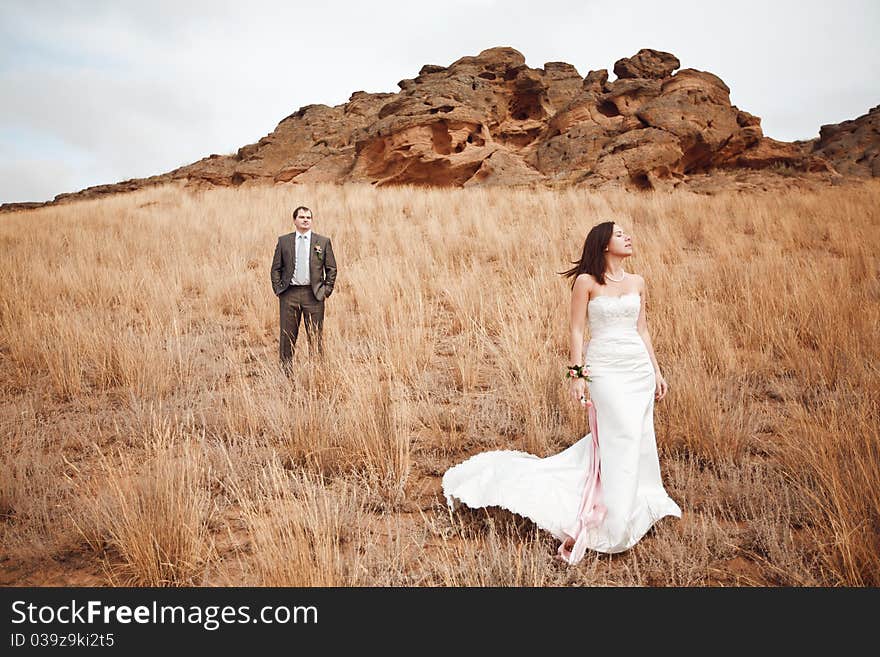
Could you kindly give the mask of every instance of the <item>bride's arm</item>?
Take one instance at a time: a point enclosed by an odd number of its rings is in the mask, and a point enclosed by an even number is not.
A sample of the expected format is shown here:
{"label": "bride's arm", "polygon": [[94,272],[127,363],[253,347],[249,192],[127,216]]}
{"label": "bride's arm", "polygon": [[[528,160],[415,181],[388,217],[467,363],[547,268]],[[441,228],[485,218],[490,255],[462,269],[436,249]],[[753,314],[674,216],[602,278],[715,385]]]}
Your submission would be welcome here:
{"label": "bride's arm", "polygon": [[660,368],[655,355],[648,329],[646,314],[646,284],[643,277],[639,276],[639,280],[641,295],[641,306],[639,316],[637,322],[637,331],[642,338],[645,344],[655,371],[659,376],[660,372]]}
{"label": "bride's arm", "polygon": [[[586,319],[586,312],[589,295],[594,281],[589,275],[581,274],[576,279],[572,290],[570,320],[570,334],[569,357],[568,365],[584,366],[584,334]],[[573,402],[585,405],[589,403],[586,399],[588,392],[585,378],[568,378],[568,389]]]}
{"label": "bride's arm", "polygon": [[583,365],[583,350],[587,303],[593,283],[589,275],[582,274],[577,277],[572,290],[570,318],[570,326],[569,365]]}

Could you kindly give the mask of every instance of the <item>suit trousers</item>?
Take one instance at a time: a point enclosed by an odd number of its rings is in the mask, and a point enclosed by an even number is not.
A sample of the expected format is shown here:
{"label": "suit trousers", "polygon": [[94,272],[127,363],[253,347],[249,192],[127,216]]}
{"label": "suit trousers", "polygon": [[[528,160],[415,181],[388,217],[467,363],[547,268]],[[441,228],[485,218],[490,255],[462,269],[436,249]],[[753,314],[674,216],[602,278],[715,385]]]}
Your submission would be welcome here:
{"label": "suit trousers", "polygon": [[280,323],[280,341],[279,350],[281,363],[286,366],[291,365],[299,332],[300,323],[303,319],[311,352],[323,356],[323,343],[322,334],[324,314],[324,301],[316,298],[310,286],[304,286],[290,286],[279,295]]}

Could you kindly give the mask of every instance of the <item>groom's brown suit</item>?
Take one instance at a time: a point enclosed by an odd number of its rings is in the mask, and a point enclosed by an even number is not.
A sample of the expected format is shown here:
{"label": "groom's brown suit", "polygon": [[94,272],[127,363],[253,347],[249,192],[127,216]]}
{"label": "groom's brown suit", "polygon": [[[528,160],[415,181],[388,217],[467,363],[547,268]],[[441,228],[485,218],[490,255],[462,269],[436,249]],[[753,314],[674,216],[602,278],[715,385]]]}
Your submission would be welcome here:
{"label": "groom's brown suit", "polygon": [[278,237],[270,273],[273,291],[279,299],[280,344],[279,351],[282,364],[289,366],[292,360],[301,318],[305,316],[306,333],[310,344],[323,354],[322,334],[324,313],[324,300],[330,296],[335,284],[337,269],[330,238],[311,231],[309,254],[309,286],[294,286],[290,283],[296,268],[296,231]]}

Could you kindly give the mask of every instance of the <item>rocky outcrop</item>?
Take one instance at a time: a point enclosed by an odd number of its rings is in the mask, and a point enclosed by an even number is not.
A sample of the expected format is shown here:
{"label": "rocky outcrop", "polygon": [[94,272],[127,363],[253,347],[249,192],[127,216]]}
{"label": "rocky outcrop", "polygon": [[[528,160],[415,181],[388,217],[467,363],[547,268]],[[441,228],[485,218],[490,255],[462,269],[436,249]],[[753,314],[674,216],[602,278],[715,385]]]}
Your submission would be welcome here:
{"label": "rocky outcrop", "polygon": [[619,79],[633,78],[638,79],[663,79],[670,76],[673,72],[680,67],[680,61],[672,54],[650,49],[642,49],[634,57],[620,59],[615,63],[613,71]]}
{"label": "rocky outcrop", "polygon": [[812,142],[812,153],[820,156],[831,162],[838,172],[844,175],[863,177],[880,177],[880,104],[864,115],[853,120],[848,120],[838,124],[821,126],[818,139]]}
{"label": "rocky outcrop", "polygon": [[355,132],[355,163],[344,180],[380,184],[462,185],[469,184],[504,184],[508,174],[519,183],[541,180],[541,174],[525,162],[522,156],[543,133],[550,118],[580,91],[583,80],[574,67],[563,63],[548,63],[543,70],[526,67],[523,55],[511,48],[494,48],[474,57],[462,57],[447,68],[437,66],[425,67],[415,79],[400,81],[401,92],[379,110],[377,120]]}
{"label": "rocky outcrop", "polygon": [[786,143],[764,137],[759,118],[730,104],[729,87],[713,73],[690,68],[679,70],[680,61],[670,53],[646,49],[614,63],[615,80],[610,82],[607,69],[589,71],[584,78],[567,62],[550,62],[537,69],[528,67],[522,54],[510,47],[497,47],[457,60],[448,66],[424,65],[415,78],[400,80],[398,93],[354,92],[342,106],[308,105],[282,120],[272,133],[228,156],[213,155],[160,176],[91,188],[72,195],[60,195],[55,201],[98,196],[176,180],[189,185],[238,185],[321,182],[446,186],[521,185],[612,187],[647,189],[681,186],[699,175],[701,188],[709,188],[704,175],[722,171],[784,169],[786,174],[879,176],[878,131],[880,107],[855,120],[824,127],[817,141]]}

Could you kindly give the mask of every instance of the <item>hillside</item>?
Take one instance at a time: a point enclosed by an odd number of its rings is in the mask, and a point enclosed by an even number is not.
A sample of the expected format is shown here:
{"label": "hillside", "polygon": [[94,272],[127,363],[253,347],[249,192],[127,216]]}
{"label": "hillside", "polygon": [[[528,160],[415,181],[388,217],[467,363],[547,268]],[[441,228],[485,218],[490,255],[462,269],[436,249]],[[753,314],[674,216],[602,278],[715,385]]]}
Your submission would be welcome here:
{"label": "hillside", "polygon": [[[4,257],[0,262],[0,435],[0,585],[467,586],[877,586],[880,582],[880,388],[876,359],[880,303],[876,246],[880,240],[880,180],[855,187],[753,194],[629,193],[623,191],[468,189],[318,185],[218,187],[199,194],[171,185],[4,216],[0,226]],[[569,346],[570,284],[558,275],[579,253],[588,227],[611,216],[631,232],[636,252],[625,267],[646,277],[648,327],[670,394],[655,406],[656,437],[665,486],[684,511],[682,519],[664,518],[630,552],[591,555],[575,568],[554,561],[558,542],[524,519],[499,509],[447,511],[440,487],[445,469],[483,450],[514,449],[548,457],[586,434],[586,417],[568,396],[563,377]],[[305,197],[316,211],[316,231],[332,236],[340,274],[326,309],[325,359],[315,359],[303,342],[290,380],[278,368],[278,303],[270,287],[269,266],[278,233],[290,231],[289,212]]]}

